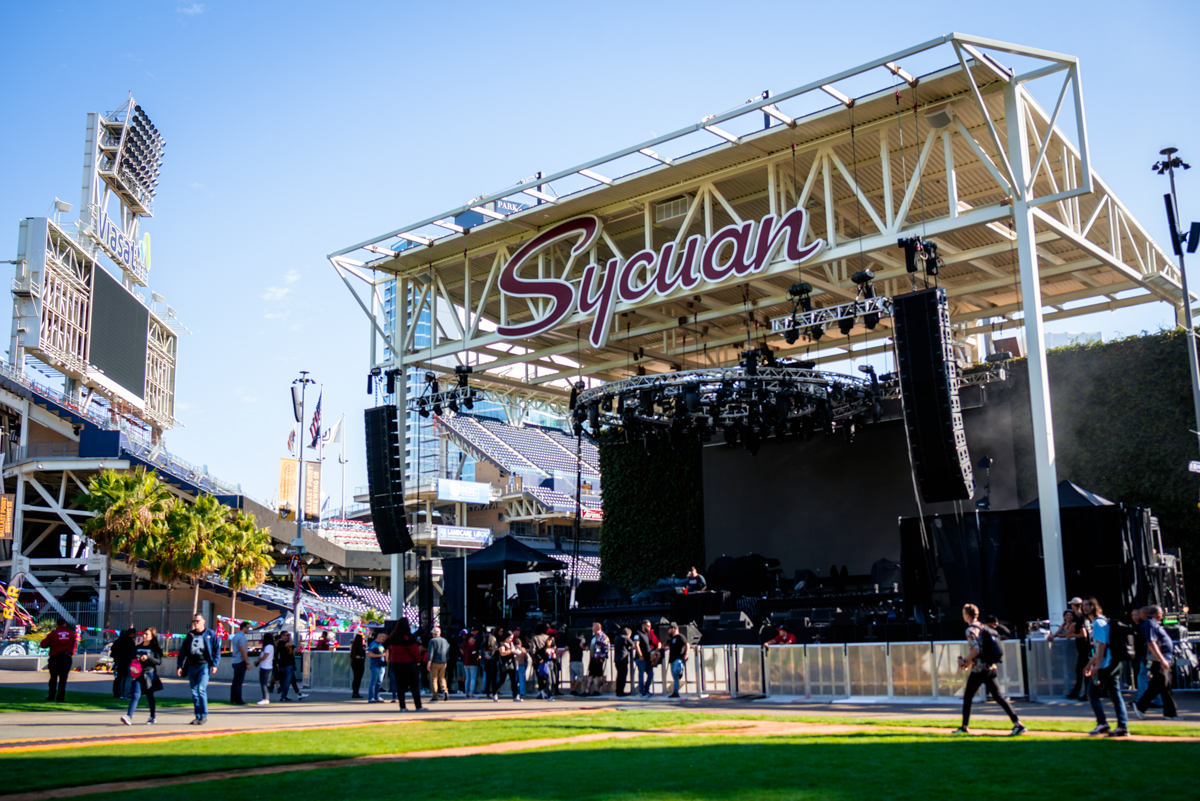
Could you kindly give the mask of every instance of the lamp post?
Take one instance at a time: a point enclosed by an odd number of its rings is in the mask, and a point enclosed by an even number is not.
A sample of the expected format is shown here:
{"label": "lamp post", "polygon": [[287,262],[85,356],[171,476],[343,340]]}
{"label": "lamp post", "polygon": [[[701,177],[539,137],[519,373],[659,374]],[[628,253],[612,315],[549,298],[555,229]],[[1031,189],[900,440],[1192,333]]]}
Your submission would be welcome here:
{"label": "lamp post", "polygon": [[1187,170],[1191,168],[1177,156],[1177,148],[1169,147],[1159,151],[1163,159],[1155,163],[1152,169],[1160,175],[1165,174],[1169,175],[1170,191],[1164,198],[1170,233],[1172,249],[1178,258],[1183,294],[1183,311],[1196,424],[1195,432],[1200,439],[1200,366],[1198,366],[1196,332],[1194,326],[1181,235],[1177,224],[1178,216],[1178,206],[1174,173],[1176,168]]}
{"label": "lamp post", "polygon": [[301,592],[299,557],[305,550],[303,531],[306,487],[305,482],[304,437],[303,425],[304,419],[305,391],[307,386],[316,382],[308,378],[308,371],[300,371],[300,377],[292,382],[292,395],[294,415],[300,428],[298,440],[299,444],[297,503],[297,534],[289,550],[289,564],[295,564],[297,569],[293,570],[294,585],[293,608],[293,633],[294,647],[299,649],[301,643],[298,630],[299,616],[299,603]]}

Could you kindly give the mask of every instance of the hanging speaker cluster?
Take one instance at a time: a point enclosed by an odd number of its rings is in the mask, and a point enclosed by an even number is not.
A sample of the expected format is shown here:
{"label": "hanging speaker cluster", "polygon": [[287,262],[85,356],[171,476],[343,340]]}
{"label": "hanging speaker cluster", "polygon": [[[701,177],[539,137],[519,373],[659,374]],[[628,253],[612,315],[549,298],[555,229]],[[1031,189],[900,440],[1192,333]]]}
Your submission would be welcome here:
{"label": "hanging speaker cluster", "polygon": [[404,509],[403,460],[400,450],[397,409],[396,405],[385,405],[365,410],[365,420],[369,497],[373,524],[377,541],[383,554],[395,554],[407,552],[413,548]]}
{"label": "hanging speaker cluster", "polygon": [[894,338],[905,422],[914,465],[922,498],[928,503],[970,499],[974,493],[974,480],[960,405],[958,367],[953,358],[952,339],[947,298],[944,288],[933,288],[893,297]]}

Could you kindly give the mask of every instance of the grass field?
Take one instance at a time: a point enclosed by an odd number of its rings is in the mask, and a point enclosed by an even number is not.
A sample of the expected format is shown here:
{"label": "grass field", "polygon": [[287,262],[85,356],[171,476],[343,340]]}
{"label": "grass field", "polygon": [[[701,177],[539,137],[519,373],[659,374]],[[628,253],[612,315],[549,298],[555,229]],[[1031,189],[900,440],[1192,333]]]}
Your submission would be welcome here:
{"label": "grass field", "polygon": [[[60,704],[45,701],[46,689],[35,690],[16,688],[0,687],[0,713],[81,711],[101,709],[127,710],[128,702],[113,697],[111,693],[85,692],[71,690],[68,682],[67,700]],[[156,705],[163,708],[192,707],[190,698],[156,697]],[[139,701],[139,709],[145,712],[148,708],[147,701],[143,699]],[[208,705],[213,706],[222,702],[210,700]]]}
{"label": "grass field", "polygon": [[[1144,788],[1144,777],[1129,766],[1149,763],[1173,765],[1172,784],[1193,788],[1200,774],[1195,743],[1122,743],[1069,740],[974,738],[956,742],[946,735],[878,734],[839,736],[723,737],[646,737],[633,740],[564,746],[525,752],[438,759],[426,762],[361,765],[292,774],[232,779],[162,788],[176,801],[218,798],[225,800],[305,797],[318,787],[331,796],[342,798],[380,796],[414,799],[646,799],[926,799],[987,792],[1008,798],[1060,800],[1077,796],[1083,788],[1076,770],[1053,770],[1053,766],[1088,765],[1087,797],[1098,799],[1125,799]],[[95,799],[116,798],[121,794],[95,795]]]}
{"label": "grass field", "polygon": [[[593,714],[550,716],[503,720],[427,721],[405,725],[246,734],[134,744],[101,745],[0,755],[0,768],[5,775],[36,777],[37,790],[345,758],[607,732],[647,732],[718,719],[733,727],[741,720],[792,720],[863,725],[863,732],[841,735],[646,735],[634,739],[557,745],[532,751],[443,758],[428,761],[349,765],[295,773],[200,782],[161,789],[176,799],[307,797],[317,785],[331,797],[403,794],[407,798],[667,798],[930,798],[978,789],[979,766],[986,766],[988,780],[1010,797],[1068,798],[1080,793],[1079,772],[1053,769],[1061,765],[1088,766],[1088,797],[1115,798],[1136,791],[1140,777],[1131,764],[1170,764],[1175,787],[1194,787],[1200,777],[1200,742],[1099,741],[1062,737],[952,737],[946,722],[645,711],[613,711]],[[884,726],[933,724],[927,733],[889,731]],[[0,793],[36,789],[7,782]],[[1087,726],[1063,723],[1048,729],[1086,730]],[[1138,724],[1135,732],[1150,733],[1150,725]],[[1178,734],[1189,732],[1160,724]]]}

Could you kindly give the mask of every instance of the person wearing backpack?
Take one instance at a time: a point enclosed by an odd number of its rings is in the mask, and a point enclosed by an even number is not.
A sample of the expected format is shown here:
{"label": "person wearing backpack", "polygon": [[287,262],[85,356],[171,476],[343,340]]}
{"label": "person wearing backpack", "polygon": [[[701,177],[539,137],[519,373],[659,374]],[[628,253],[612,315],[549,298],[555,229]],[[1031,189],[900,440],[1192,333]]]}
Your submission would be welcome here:
{"label": "person wearing backpack", "polygon": [[979,608],[973,604],[967,604],[962,608],[963,620],[967,623],[966,638],[969,650],[966,658],[958,657],[959,669],[970,671],[963,696],[962,724],[955,734],[967,734],[973,698],[982,685],[1013,722],[1011,736],[1023,735],[1027,731],[1009,702],[1002,694],[997,683],[997,672],[995,666],[1002,661],[1003,655],[999,635],[995,630],[979,623]]}
{"label": "person wearing backpack", "polygon": [[[1089,620],[1093,650],[1093,654],[1084,669],[1084,674],[1089,680],[1088,695],[1098,725],[1088,733],[1093,736],[1104,735],[1115,737],[1128,737],[1126,706],[1117,680],[1122,661],[1133,657],[1127,651],[1131,637],[1129,626],[1122,624],[1124,632],[1117,630],[1103,614],[1103,609],[1095,597],[1086,597],[1082,609]],[[1101,701],[1105,693],[1112,698],[1117,718],[1117,728],[1110,730]],[[1110,641],[1115,646],[1110,649]]]}

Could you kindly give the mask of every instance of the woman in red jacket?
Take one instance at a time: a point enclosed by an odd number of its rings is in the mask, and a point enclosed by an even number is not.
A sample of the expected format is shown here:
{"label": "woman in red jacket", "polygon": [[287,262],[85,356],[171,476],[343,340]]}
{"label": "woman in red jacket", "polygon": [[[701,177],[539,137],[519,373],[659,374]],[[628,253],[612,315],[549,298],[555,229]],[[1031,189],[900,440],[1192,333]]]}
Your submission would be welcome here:
{"label": "woman in red jacket", "polygon": [[417,711],[422,711],[419,682],[420,678],[421,648],[418,640],[412,633],[408,620],[402,619],[396,623],[387,642],[389,664],[392,674],[392,681],[400,711],[407,711],[404,696],[405,691],[410,691]]}

